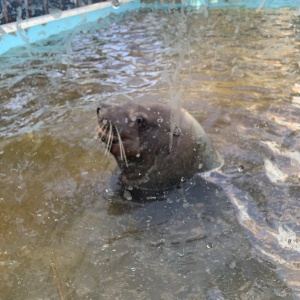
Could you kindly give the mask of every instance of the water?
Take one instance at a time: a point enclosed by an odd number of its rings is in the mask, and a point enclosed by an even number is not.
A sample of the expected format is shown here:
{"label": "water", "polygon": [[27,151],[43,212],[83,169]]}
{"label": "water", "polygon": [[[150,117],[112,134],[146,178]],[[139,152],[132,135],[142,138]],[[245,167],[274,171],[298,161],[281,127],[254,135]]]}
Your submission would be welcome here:
{"label": "water", "polygon": [[[299,37],[299,20],[290,9],[256,11],[242,8],[224,8],[209,11],[207,19],[202,12],[142,11],[110,18],[89,28],[81,28],[67,35],[55,37],[29,49],[20,49],[1,58],[0,177],[0,299],[275,299],[298,299],[300,295],[300,256],[299,225],[300,171]],[[198,185],[186,193],[179,189],[169,200],[144,205],[131,203],[112,193],[116,165],[112,157],[106,156],[96,136],[96,106],[103,101],[127,100],[179,102],[199,120],[224,158],[225,163],[221,171],[211,174],[206,180],[196,179]]]}

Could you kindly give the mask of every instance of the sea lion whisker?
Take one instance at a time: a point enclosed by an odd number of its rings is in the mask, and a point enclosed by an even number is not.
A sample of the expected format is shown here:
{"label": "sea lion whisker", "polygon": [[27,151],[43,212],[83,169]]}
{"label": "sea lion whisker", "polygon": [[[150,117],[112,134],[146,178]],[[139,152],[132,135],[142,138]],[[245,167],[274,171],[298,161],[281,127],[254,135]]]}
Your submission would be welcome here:
{"label": "sea lion whisker", "polygon": [[110,150],[110,145],[112,137],[112,126],[110,121],[109,126],[108,138],[106,144],[106,148],[105,155],[107,155],[107,154]]}
{"label": "sea lion whisker", "polygon": [[123,153],[121,160],[124,160],[125,162],[126,167],[128,167],[127,159],[124,147],[122,140],[120,140],[121,152],[122,153]]}
{"label": "sea lion whisker", "polygon": [[126,155],[122,140],[118,130],[116,126],[115,125],[116,132],[118,137],[120,149],[120,154],[122,162],[124,160],[125,160],[125,164],[127,168],[128,166],[128,164]]}
{"label": "sea lion whisker", "polygon": [[110,138],[109,151],[111,150],[114,138],[113,130],[113,126],[114,125],[110,124],[111,128],[111,132],[110,130],[111,135]]}
{"label": "sea lion whisker", "polygon": [[108,149],[107,151],[109,139],[110,135],[109,136],[110,130],[109,126],[106,130],[105,135],[105,139],[102,140],[105,142],[105,155],[107,155],[107,153]]}
{"label": "sea lion whisker", "polygon": [[110,121],[110,127],[109,136],[110,134],[109,138],[108,147],[108,152],[112,151],[111,150],[114,138],[114,136],[113,129],[114,129],[112,124]]}
{"label": "sea lion whisker", "polygon": [[122,145],[122,141],[120,135],[116,126],[115,127],[119,143],[120,153],[121,160],[123,161],[123,156]]}
{"label": "sea lion whisker", "polygon": [[101,130],[106,131],[110,128],[109,127],[107,123],[101,123],[101,125],[99,125]]}
{"label": "sea lion whisker", "polygon": [[128,164],[126,155],[124,147],[122,140],[120,140],[120,144],[122,148],[123,154],[125,160],[125,164],[127,168],[128,166]]}
{"label": "sea lion whisker", "polygon": [[100,142],[101,140],[107,132],[108,129],[106,125],[104,125],[100,126],[99,123],[97,126],[98,134],[101,133],[100,138]]}

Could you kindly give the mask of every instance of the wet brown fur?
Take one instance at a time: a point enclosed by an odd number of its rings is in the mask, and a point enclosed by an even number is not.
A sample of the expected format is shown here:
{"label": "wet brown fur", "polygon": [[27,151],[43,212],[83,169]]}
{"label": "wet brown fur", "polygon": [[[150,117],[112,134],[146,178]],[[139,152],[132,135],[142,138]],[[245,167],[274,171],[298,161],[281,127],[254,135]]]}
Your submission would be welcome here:
{"label": "wet brown fur", "polygon": [[[143,104],[133,102],[120,105],[105,104],[97,111],[98,119],[98,134],[106,143],[107,150],[113,154],[121,170],[120,180],[123,186],[130,186],[142,189],[158,190],[166,189],[178,184],[183,181],[192,177],[195,173],[207,171],[220,166],[220,160],[210,141],[199,123],[184,109],[173,110],[167,105],[157,103]],[[175,125],[170,121],[176,118]],[[122,145],[119,144],[122,139]]]}

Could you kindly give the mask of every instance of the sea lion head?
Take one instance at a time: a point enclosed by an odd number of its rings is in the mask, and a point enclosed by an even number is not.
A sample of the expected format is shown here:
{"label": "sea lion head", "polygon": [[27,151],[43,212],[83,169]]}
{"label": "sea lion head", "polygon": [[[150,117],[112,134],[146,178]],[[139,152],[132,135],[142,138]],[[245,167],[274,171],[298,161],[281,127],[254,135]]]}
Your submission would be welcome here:
{"label": "sea lion head", "polygon": [[106,151],[111,153],[115,158],[121,170],[121,175],[120,180],[123,185],[135,187],[142,189],[152,189],[156,190],[168,188],[177,184],[183,180],[188,179],[200,169],[203,171],[213,168],[219,164],[217,155],[201,126],[189,113],[182,109],[177,110],[172,110],[169,106],[154,102],[149,104],[131,102],[124,104],[104,104],[97,108],[98,124],[97,128],[99,136],[106,145]]}
{"label": "sea lion head", "polygon": [[[169,115],[166,111],[163,106],[155,105],[146,106],[133,103],[127,103],[124,105],[117,105],[105,104],[97,108],[98,124],[97,128],[99,136],[106,145],[107,150],[113,154],[120,166],[128,168],[134,161],[141,161],[142,157],[145,164],[145,153],[152,154],[161,146],[165,146],[162,140],[158,138],[163,134],[167,137],[168,131],[167,129],[162,127],[160,123],[162,123],[164,119],[168,122]],[[155,143],[150,143],[150,139],[154,139]]]}

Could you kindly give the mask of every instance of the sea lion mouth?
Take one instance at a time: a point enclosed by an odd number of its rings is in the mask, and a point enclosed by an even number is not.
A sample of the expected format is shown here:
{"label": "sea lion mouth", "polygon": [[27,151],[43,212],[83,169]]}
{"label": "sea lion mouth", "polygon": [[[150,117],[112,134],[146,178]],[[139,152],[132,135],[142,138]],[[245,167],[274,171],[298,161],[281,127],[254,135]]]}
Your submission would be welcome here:
{"label": "sea lion mouth", "polygon": [[99,120],[99,122],[97,126],[98,135],[101,140],[105,143],[106,151],[105,150],[105,155],[112,150],[112,145],[119,145],[120,159],[120,160],[125,162],[126,167],[128,167],[128,164],[124,147],[120,134],[117,127],[110,121],[105,119],[101,119],[103,120]]}

